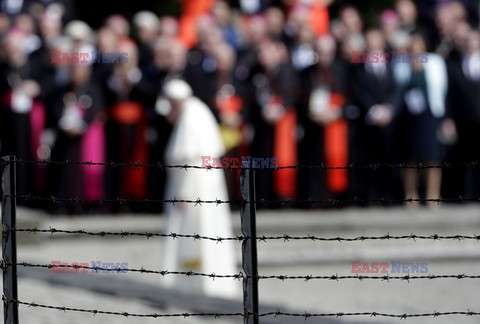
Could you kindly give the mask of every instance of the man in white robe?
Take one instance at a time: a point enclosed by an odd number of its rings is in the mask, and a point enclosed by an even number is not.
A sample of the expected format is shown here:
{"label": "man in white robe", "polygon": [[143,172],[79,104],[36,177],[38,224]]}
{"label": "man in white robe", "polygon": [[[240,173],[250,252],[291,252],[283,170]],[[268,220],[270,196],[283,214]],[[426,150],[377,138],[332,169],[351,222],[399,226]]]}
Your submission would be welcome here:
{"label": "man in white robe", "polygon": [[[181,80],[172,80],[164,85],[164,94],[170,108],[167,118],[174,126],[165,153],[165,162],[169,165],[202,165],[202,156],[209,156],[219,158],[226,152],[220,134],[218,124],[209,108],[197,98],[192,96],[192,91],[189,85]],[[231,241],[219,242],[182,238],[165,240],[164,266],[167,271],[189,271],[220,274],[238,274],[235,262],[235,243]],[[167,220],[167,233],[196,234],[211,237],[233,237],[229,204],[218,204],[167,203],[165,209]],[[168,170],[165,198],[181,200],[229,200],[223,169],[186,169],[172,168]],[[231,278],[218,278],[214,280],[207,277],[168,275],[163,278],[168,286],[187,292],[203,293],[211,296],[228,297],[238,296],[240,292],[240,282]]]}

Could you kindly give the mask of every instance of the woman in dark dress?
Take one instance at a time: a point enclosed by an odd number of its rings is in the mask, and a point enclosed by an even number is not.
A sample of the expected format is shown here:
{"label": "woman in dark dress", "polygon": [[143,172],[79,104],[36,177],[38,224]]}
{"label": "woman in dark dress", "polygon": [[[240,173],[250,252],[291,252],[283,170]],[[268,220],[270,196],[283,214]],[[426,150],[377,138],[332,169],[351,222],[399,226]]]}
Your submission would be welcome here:
{"label": "woman in dark dress", "polygon": [[426,77],[423,69],[412,71],[412,78],[406,89],[404,101],[411,103],[405,103],[404,121],[408,129],[405,132],[405,160],[416,164],[421,163],[438,163],[443,161],[443,149],[442,145],[437,138],[437,129],[440,123],[440,119],[434,116],[429,105],[425,100],[428,94]]}

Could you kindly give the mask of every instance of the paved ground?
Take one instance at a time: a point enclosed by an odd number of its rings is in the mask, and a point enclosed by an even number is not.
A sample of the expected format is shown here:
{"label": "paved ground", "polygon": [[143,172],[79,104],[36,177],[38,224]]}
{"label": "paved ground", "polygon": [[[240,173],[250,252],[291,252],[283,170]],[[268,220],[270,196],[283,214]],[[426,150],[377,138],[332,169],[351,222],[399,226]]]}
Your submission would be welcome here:
{"label": "paved ground", "polygon": [[[19,281],[19,299],[42,304],[88,309],[100,309],[108,311],[125,311],[131,313],[148,314],[161,313],[158,308],[150,307],[140,300],[97,294],[91,292],[87,290],[68,287],[60,287],[45,283],[41,281],[22,277]],[[197,323],[201,324],[211,323],[211,319],[207,318],[191,318],[187,319],[181,318],[172,319],[166,318],[161,319],[145,318],[127,318],[120,316],[115,316],[99,314],[95,315],[70,311],[66,312],[48,309],[36,308],[20,305],[19,312],[20,323],[25,324],[42,324],[65,323],[73,324],[82,323],[101,323],[105,324],[114,323],[148,323],[164,323],[168,324],[185,323]],[[182,313],[186,310],[174,309],[166,309],[164,313]]]}
{"label": "paved ground", "polygon": [[[400,314],[407,313],[429,313],[435,311],[479,311],[480,279],[444,279],[388,282],[368,280],[313,281],[268,279],[260,281],[260,299],[263,304],[296,312],[344,312],[371,311]],[[324,242],[276,242],[259,243],[260,274],[286,275],[351,275],[351,261],[378,262],[402,261],[407,262],[428,262],[428,271],[432,274],[480,274],[480,243],[476,241],[406,241]],[[392,234],[480,234],[480,206],[470,206],[442,208],[437,210],[375,209],[351,209],[340,211],[306,211],[262,212],[258,214],[258,231],[264,235],[305,234],[330,237]],[[67,279],[60,284],[24,270],[19,280],[19,298],[23,301],[70,307],[144,313],[166,313],[192,311],[196,303],[194,297],[184,304],[176,297],[175,302],[160,305],[147,296],[147,290],[162,290],[162,278],[157,275],[131,273],[114,275],[110,274],[94,274],[95,278],[105,278],[106,285],[125,286],[127,281],[150,286],[145,290],[145,297],[140,296],[142,289],[134,294],[117,293],[113,295],[99,293],[91,286],[75,283],[81,274],[69,274]],[[161,248],[164,238],[134,238],[64,237],[53,235],[19,236],[18,261],[46,263],[56,260],[66,262],[100,260],[127,262],[130,268],[161,269]],[[159,216],[138,216],[87,218],[50,218],[21,209],[18,216],[22,227],[36,226],[44,228],[52,227],[66,229],[152,231],[163,231],[163,219]],[[98,323],[212,323],[211,318],[169,319],[141,319],[76,313],[20,306],[21,323]],[[480,323],[480,317],[446,316],[435,318],[409,318],[408,323]],[[332,322],[309,318],[309,323],[398,323],[399,319],[359,317],[346,317]],[[217,319],[215,323],[241,323],[241,317],[235,320]],[[238,297],[231,305],[241,305],[240,282]],[[288,320],[279,318],[278,323],[295,323]],[[238,232],[238,215],[235,213],[236,232]],[[240,244],[236,259],[240,260]],[[275,323],[275,319],[269,319],[268,323]]]}

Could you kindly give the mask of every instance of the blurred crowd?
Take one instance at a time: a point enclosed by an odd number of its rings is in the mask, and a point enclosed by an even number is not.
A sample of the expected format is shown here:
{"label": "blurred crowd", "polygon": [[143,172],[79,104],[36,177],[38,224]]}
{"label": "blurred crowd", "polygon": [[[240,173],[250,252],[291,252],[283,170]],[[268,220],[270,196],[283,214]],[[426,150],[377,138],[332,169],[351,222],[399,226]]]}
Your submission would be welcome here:
{"label": "blurred crowd", "polygon": [[[159,164],[172,127],[168,121],[169,108],[162,96],[162,85],[169,80],[182,77],[192,87],[194,95],[207,104],[217,119],[229,157],[252,156],[279,159],[279,165],[300,165],[335,166],[385,164],[378,167],[324,171],[320,167],[257,172],[257,198],[274,199],[292,197],[302,199],[356,198],[367,200],[381,197],[390,199],[474,196],[480,193],[479,175],[474,167],[404,169],[385,166],[400,163],[415,166],[480,160],[480,150],[476,142],[480,137],[480,8],[478,0],[397,0],[392,7],[379,11],[373,22],[366,23],[361,9],[349,4],[335,7],[331,0],[183,0],[180,17],[159,16],[149,11],[137,12],[130,21],[119,13],[106,17],[103,26],[95,30],[74,16],[62,1],[0,1],[0,153],[26,160],[82,161]],[[164,172],[156,168],[131,168],[78,165],[73,166],[29,164],[19,166],[16,193],[85,199],[156,199],[163,198]],[[67,53],[100,51],[106,53],[128,53],[128,63],[52,64],[52,50]],[[428,62],[350,63],[354,52],[428,52]],[[56,204],[40,206],[59,212],[73,212],[93,208],[87,204]],[[238,172],[225,169],[231,199],[239,198]],[[160,209],[162,206],[126,204],[107,207],[109,211]]]}

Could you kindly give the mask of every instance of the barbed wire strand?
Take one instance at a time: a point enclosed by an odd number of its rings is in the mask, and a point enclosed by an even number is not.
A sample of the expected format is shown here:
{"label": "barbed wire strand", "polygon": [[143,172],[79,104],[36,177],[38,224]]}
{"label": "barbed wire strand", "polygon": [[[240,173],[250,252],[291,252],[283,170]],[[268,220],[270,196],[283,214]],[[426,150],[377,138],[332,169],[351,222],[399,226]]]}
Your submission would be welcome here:
{"label": "barbed wire strand", "polygon": [[363,275],[351,275],[339,276],[338,274],[332,275],[300,275],[296,276],[284,275],[270,275],[248,276],[241,272],[234,274],[221,275],[213,273],[209,274],[189,271],[148,270],[143,267],[139,269],[118,267],[115,269],[104,268],[99,266],[83,266],[79,264],[36,264],[25,262],[9,263],[3,260],[0,265],[3,270],[12,265],[25,267],[46,268],[54,270],[58,268],[64,268],[68,270],[75,269],[71,272],[67,271],[57,273],[78,273],[81,269],[92,270],[96,272],[109,273],[115,272],[119,273],[134,272],[153,274],[159,274],[163,276],[170,275],[182,275],[188,277],[206,277],[214,280],[217,278],[228,278],[236,280],[245,279],[254,279],[261,280],[274,279],[282,281],[289,280],[303,280],[307,282],[311,280],[334,280],[334,281],[351,279],[364,280],[378,280],[383,281],[398,280],[405,281],[427,279],[425,280],[442,279],[480,279],[480,275],[455,274],[451,275],[447,274],[437,275],[427,274],[429,275],[413,275],[409,274],[398,276],[392,276],[388,274],[375,276]]}
{"label": "barbed wire strand", "polygon": [[99,266],[90,267],[92,266],[84,266],[76,264],[75,265],[51,264],[35,264],[27,262],[21,262],[13,263],[2,260],[0,263],[0,268],[4,270],[8,267],[15,265],[16,266],[28,267],[41,268],[46,268],[54,270],[57,268],[65,268],[69,269],[72,268],[78,271],[74,272],[76,273],[81,269],[89,270],[93,270],[96,272],[103,272],[101,273],[110,272],[124,273],[127,272],[136,272],[150,274],[158,274],[163,276],[170,275],[182,275],[188,277],[204,277],[211,278],[213,281],[217,278],[230,278],[236,280],[241,280],[245,275],[241,272],[237,274],[226,275],[222,275],[213,273],[209,274],[191,271],[179,271],[157,270],[151,270],[143,268],[138,269],[118,267],[115,269],[104,268]]}
{"label": "barbed wire strand", "polygon": [[455,311],[441,312],[435,311],[431,313],[406,314],[396,314],[376,312],[347,312],[325,313],[310,313],[306,311],[303,313],[298,313],[284,312],[279,309],[275,311],[256,314],[247,312],[227,313],[189,313],[185,312],[181,313],[163,314],[151,313],[153,314],[147,314],[129,313],[125,311],[121,312],[99,310],[95,309],[86,309],[47,305],[31,302],[30,303],[4,297],[3,295],[2,300],[7,303],[14,303],[30,307],[39,308],[52,309],[65,312],[69,311],[76,312],[90,313],[94,315],[98,314],[102,314],[129,317],[157,318],[174,317],[182,317],[186,318],[191,317],[212,317],[216,318],[227,317],[244,317],[250,315],[255,315],[259,317],[265,317],[270,316],[277,317],[281,316],[298,317],[302,317],[306,320],[312,317],[333,317],[356,316],[385,317],[390,317],[403,319],[419,317],[433,317],[453,315],[458,315],[475,316],[480,315],[480,312],[475,312],[468,309],[465,311]]}
{"label": "barbed wire strand", "polygon": [[396,199],[377,198],[369,199],[364,199],[358,198],[338,200],[332,199],[325,199],[321,200],[311,199],[298,200],[294,199],[278,200],[272,200],[258,199],[253,201],[239,200],[223,200],[219,199],[211,200],[206,200],[199,198],[195,200],[178,199],[174,198],[170,199],[138,199],[122,198],[118,197],[114,199],[81,199],[77,197],[73,198],[62,198],[53,196],[45,197],[35,196],[32,194],[27,194],[23,195],[5,195],[3,196],[27,201],[32,200],[49,201],[55,203],[89,203],[94,204],[115,203],[119,204],[128,203],[148,204],[151,203],[167,203],[175,205],[177,203],[184,203],[197,205],[208,204],[213,204],[217,205],[224,204],[245,204],[252,203],[264,206],[281,206],[285,207],[306,206],[310,206],[314,204],[320,204],[333,206],[372,203],[383,205],[392,205],[410,203],[437,203],[470,202],[480,202],[480,197],[466,197],[460,196],[457,198],[436,198],[424,199],[418,198]]}
{"label": "barbed wire strand", "polygon": [[[211,316],[215,317],[256,315],[260,317],[269,316],[288,316],[308,318],[313,317],[369,316],[374,317],[396,317],[403,319],[410,317],[434,317],[446,315],[480,315],[480,313],[469,311],[439,312],[415,314],[392,314],[372,312],[308,313],[293,313],[278,311],[258,314],[240,313],[187,313],[165,314],[142,314],[63,307],[24,302],[3,297],[5,302],[64,311],[86,312],[96,314],[118,315],[128,317],[174,317]],[[449,202],[479,202],[480,198],[465,198],[461,196],[457,198],[420,199],[391,199],[379,198],[375,199],[325,200],[267,200],[261,199],[252,202],[259,205],[274,205],[287,206],[321,204],[327,204],[332,205],[366,203],[394,204],[420,202],[430,202],[434,203]],[[321,276],[307,275],[303,276],[275,275],[262,275],[255,277],[248,277],[256,279],[301,280],[308,281],[318,279],[331,280],[354,279],[363,280],[367,279],[387,281],[394,280],[402,280],[407,281],[419,279],[479,279],[480,277],[462,274],[456,275],[426,275],[414,276],[409,274],[404,276],[366,276],[357,274],[353,276]],[[159,274],[163,276],[168,275],[202,276],[212,278],[231,278],[238,280],[247,277],[242,272],[234,275],[222,275],[201,273],[190,271],[185,272],[162,270],[134,269],[119,268],[115,270],[98,267],[83,266],[22,263],[8,263],[3,259],[0,266],[3,270],[9,266],[39,267],[44,268],[64,268],[85,269],[105,272],[124,271]],[[250,203],[245,201],[203,200],[199,198],[196,200],[160,199],[148,199],[138,200],[122,198],[94,200],[78,199],[80,198],[39,197],[28,194],[8,197],[29,200],[46,200],[54,202],[93,203],[189,203],[197,205],[206,204],[243,203]],[[464,163],[429,165],[396,164],[378,163],[362,165],[350,164],[348,166],[302,165],[281,166],[271,169],[275,170],[306,168],[324,170],[342,170],[392,168],[399,169],[415,169],[419,170],[461,167],[477,167],[478,161]],[[136,162],[132,163],[59,161],[39,161],[17,160],[15,161],[3,161],[3,165],[10,163],[27,164],[72,165],[78,165],[115,167],[154,168],[163,170],[171,168],[187,169],[243,169],[244,166],[223,168],[210,166],[206,167],[186,165],[165,165],[159,161],[156,165]],[[432,240],[447,239],[459,240],[464,239],[471,239],[480,240],[480,236],[476,235],[472,236],[459,235],[447,236],[440,236],[436,234],[428,236],[417,235],[389,236],[391,235],[348,238],[322,238],[309,235],[305,236],[284,236],[258,237],[254,238],[261,241],[272,240],[280,240],[345,241],[381,240],[398,239],[428,239]],[[123,232],[95,232],[58,230],[50,228],[50,230],[41,230],[36,229],[13,229],[9,231],[21,231],[78,234],[104,236],[108,235],[133,236],[184,238],[202,239],[220,242],[224,240],[235,240],[242,241],[250,238],[241,236],[226,238],[216,238],[197,235],[147,233]],[[248,169],[253,167],[244,167]]]}
{"label": "barbed wire strand", "polygon": [[[4,229],[3,234],[7,234],[11,232],[44,233],[52,235],[57,234],[79,235],[104,237],[109,236],[118,236],[121,238],[132,236],[137,237],[144,237],[148,239],[153,237],[179,239],[181,238],[197,240],[203,240],[214,241],[218,243],[225,241],[237,241],[242,242],[252,238],[248,236],[238,235],[234,237],[210,237],[197,234],[162,233],[148,232],[135,232],[121,231],[117,232],[107,231],[100,231],[96,232],[83,230],[68,230],[52,228],[46,229],[40,229],[36,227],[34,228],[20,228]],[[338,237],[320,237],[312,235],[297,236],[285,234],[277,236],[266,236],[264,235],[255,237],[255,239],[261,242],[284,240],[284,242],[301,240],[318,241],[343,242],[349,242],[375,240],[411,240],[415,242],[417,240],[431,240],[435,241],[446,240],[473,240],[480,241],[480,235],[441,235],[437,234],[425,235],[412,234],[406,235],[392,235],[388,234],[377,236]]]}
{"label": "barbed wire strand", "polygon": [[385,317],[391,317],[403,319],[406,319],[410,317],[434,317],[450,315],[465,315],[467,316],[480,315],[480,312],[473,312],[467,309],[467,311],[438,312],[436,310],[432,313],[408,314],[393,314],[374,312],[349,312],[327,313],[310,313],[305,311],[304,313],[293,313],[283,312],[280,310],[273,312],[258,314],[259,317],[272,316],[276,317],[279,316],[302,317],[306,320],[311,317],[332,317],[355,316]]}
{"label": "barbed wire strand", "polygon": [[113,199],[80,199],[79,197],[69,198],[63,198],[52,196],[47,197],[35,196],[31,194],[27,194],[23,195],[4,195],[4,197],[14,198],[27,201],[30,200],[49,201],[55,203],[64,203],[68,202],[73,203],[89,203],[94,204],[115,203],[117,204],[130,203],[146,204],[153,203],[169,203],[174,205],[178,203],[185,203],[197,205],[208,204],[214,204],[216,205],[232,203],[244,203],[244,200],[233,201],[235,200],[222,200],[218,199],[212,200],[204,200],[199,198],[195,200],[179,199],[174,198],[170,199],[136,199],[122,198],[118,197]]}
{"label": "barbed wire strand", "polygon": [[[426,164],[420,163],[416,164],[406,163],[379,163],[359,164],[353,163],[343,166],[328,166],[322,163],[318,165],[298,164],[294,165],[273,167],[272,170],[293,169],[306,169],[333,170],[376,169],[384,168],[405,169],[419,169],[417,170],[432,169],[463,168],[471,167],[475,168],[480,165],[479,161],[475,161],[437,164]],[[174,168],[181,169],[203,169],[207,170],[214,169],[250,169],[251,167],[241,163],[237,166],[222,167],[206,166],[205,167],[185,164],[186,165],[167,165],[160,161],[156,163],[151,163],[133,162],[129,163],[109,162],[77,161],[72,161],[68,160],[62,161],[34,160],[17,159],[14,161],[3,161],[3,164],[13,163],[22,164],[34,164],[53,165],[72,166],[79,165],[113,167],[124,167],[143,168],[141,167],[160,169],[170,169]],[[236,158],[241,162],[241,158]],[[255,169],[262,169],[260,168],[252,168]]]}
{"label": "barbed wire strand", "polygon": [[147,314],[130,313],[125,311],[120,312],[100,310],[94,309],[86,309],[66,307],[55,306],[40,304],[33,302],[29,303],[4,297],[3,295],[2,300],[5,302],[11,303],[15,303],[21,305],[25,305],[29,307],[36,307],[40,308],[53,309],[66,312],[68,311],[88,313],[92,313],[94,315],[100,314],[113,315],[128,317],[145,317],[154,318],[177,317],[185,317],[183,318],[192,317],[213,317],[217,318],[224,317],[229,317],[244,316],[244,314],[239,312],[240,313],[188,313],[158,314],[157,313]]}

